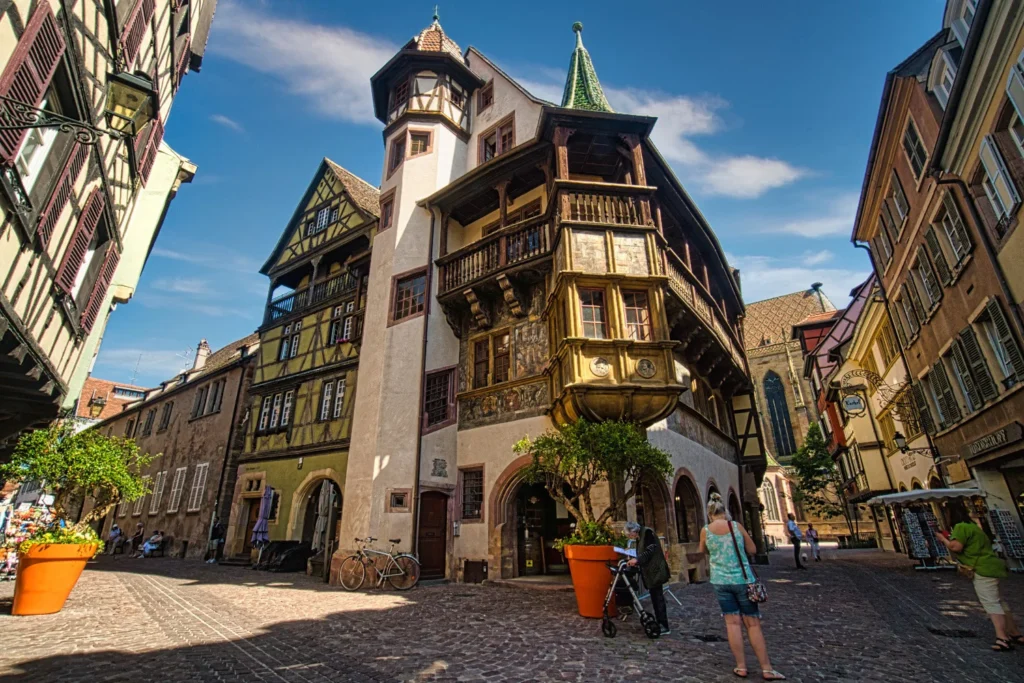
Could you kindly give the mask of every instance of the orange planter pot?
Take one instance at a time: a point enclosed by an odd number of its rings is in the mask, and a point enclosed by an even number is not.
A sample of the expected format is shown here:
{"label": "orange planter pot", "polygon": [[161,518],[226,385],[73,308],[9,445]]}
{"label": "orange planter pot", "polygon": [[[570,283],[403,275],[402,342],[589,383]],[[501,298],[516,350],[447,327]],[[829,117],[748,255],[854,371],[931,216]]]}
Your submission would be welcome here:
{"label": "orange planter pot", "polygon": [[[612,546],[597,546],[571,545],[564,548],[565,555],[568,560],[579,612],[581,616],[589,618],[602,618],[604,601],[611,583],[612,575],[606,564],[616,561],[618,557]],[[616,615],[614,599],[609,606],[609,615]]]}
{"label": "orange planter pot", "polygon": [[61,610],[89,560],[95,555],[98,546],[94,544],[45,544],[31,547],[27,553],[19,553],[19,558],[12,614],[20,616],[31,615],[52,614]]}

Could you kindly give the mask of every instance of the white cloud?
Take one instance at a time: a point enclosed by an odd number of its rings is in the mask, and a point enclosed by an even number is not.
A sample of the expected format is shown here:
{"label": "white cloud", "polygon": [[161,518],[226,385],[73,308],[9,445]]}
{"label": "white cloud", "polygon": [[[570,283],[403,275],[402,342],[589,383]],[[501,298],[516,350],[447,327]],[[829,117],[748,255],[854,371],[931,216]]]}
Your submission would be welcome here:
{"label": "white cloud", "polygon": [[176,277],[174,278],[162,278],[153,282],[152,287],[155,289],[172,293],[178,293],[194,295],[203,295],[207,293],[211,290],[211,286],[207,281],[197,278],[184,278]]}
{"label": "white cloud", "polygon": [[833,259],[834,255],[829,249],[824,249],[819,251],[806,251],[800,258],[805,266],[819,265],[827,262]]}
{"label": "white cloud", "polygon": [[150,383],[170,378],[179,373],[187,366],[191,367],[191,361],[184,358],[187,350],[157,350],[146,348],[135,348],[131,347],[117,348],[102,346],[96,361],[97,370],[94,375],[121,378],[126,381],[137,371],[140,381]]}
{"label": "white cloud", "polygon": [[806,171],[796,168],[784,161],[747,155],[736,157],[728,157],[711,161],[703,175],[702,183],[706,192],[738,198],[756,198],[768,191],[791,183],[806,175]]}
{"label": "white cloud", "polygon": [[223,271],[225,270],[250,274],[256,274],[262,264],[247,256],[238,253],[238,250],[214,244],[202,242],[195,242],[186,249],[155,247],[151,252],[153,256],[174,260]]}
{"label": "white cloud", "polygon": [[817,238],[841,235],[847,236],[851,234],[859,200],[859,193],[844,193],[826,202],[819,215],[810,215],[789,221],[770,231],[792,234],[810,238]]}
{"label": "white cloud", "polygon": [[727,255],[729,263],[740,270],[743,299],[748,303],[809,288],[813,282],[823,282],[823,291],[839,309],[845,306],[851,289],[865,280],[871,273],[870,265],[863,259],[859,268],[854,264],[843,264],[849,267],[820,267],[806,259],[765,256],[759,255]]}
{"label": "white cloud", "polygon": [[209,117],[211,121],[240,133],[244,133],[245,131],[244,127],[236,121],[222,114],[214,114]]}
{"label": "white cloud", "polygon": [[369,78],[398,51],[398,47],[387,41],[340,26],[322,26],[299,20],[284,19],[238,2],[222,2],[218,9],[218,17],[210,43],[211,50],[259,71],[276,77],[294,93],[308,99],[317,111],[329,116],[358,123],[374,123]]}

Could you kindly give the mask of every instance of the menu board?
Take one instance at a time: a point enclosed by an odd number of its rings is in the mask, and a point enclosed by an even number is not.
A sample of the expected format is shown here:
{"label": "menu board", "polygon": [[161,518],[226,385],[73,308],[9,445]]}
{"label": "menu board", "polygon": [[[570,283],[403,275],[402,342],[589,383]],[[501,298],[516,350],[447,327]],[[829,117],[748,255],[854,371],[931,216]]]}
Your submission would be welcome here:
{"label": "menu board", "polygon": [[1014,521],[1012,511],[1000,509],[991,509],[988,514],[994,532],[1002,543],[1003,551],[1006,556],[1018,559],[1024,559],[1024,539]]}
{"label": "menu board", "polygon": [[916,559],[923,559],[931,557],[928,542],[916,511],[907,509],[903,511],[903,524],[904,534],[909,556]]}

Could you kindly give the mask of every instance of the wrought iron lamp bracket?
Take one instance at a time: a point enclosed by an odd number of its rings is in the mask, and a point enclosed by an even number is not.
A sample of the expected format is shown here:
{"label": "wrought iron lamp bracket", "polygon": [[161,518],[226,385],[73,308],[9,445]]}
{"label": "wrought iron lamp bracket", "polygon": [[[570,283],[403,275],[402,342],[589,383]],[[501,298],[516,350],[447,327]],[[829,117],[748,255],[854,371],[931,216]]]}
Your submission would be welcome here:
{"label": "wrought iron lamp bracket", "polygon": [[79,144],[95,145],[101,135],[105,135],[115,140],[125,139],[129,135],[110,129],[100,129],[81,121],[35,107],[0,94],[0,130],[21,130],[37,128],[56,128],[63,132],[74,135]]}

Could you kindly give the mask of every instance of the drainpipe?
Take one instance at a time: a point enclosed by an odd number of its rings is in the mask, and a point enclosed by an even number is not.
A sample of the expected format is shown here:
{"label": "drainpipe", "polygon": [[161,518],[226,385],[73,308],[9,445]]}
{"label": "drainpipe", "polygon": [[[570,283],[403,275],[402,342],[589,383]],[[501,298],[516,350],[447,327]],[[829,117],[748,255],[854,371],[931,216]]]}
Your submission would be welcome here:
{"label": "drainpipe", "polygon": [[1024,322],[1021,317],[1020,312],[998,260],[994,245],[993,245],[967,185],[960,177],[953,175],[942,177],[941,171],[936,171],[934,175],[937,185],[956,185],[966,198],[966,203],[974,221],[987,255],[997,276],[1003,296],[1007,302],[1018,338],[1024,339]]}
{"label": "drainpipe", "polygon": [[425,288],[425,310],[420,374],[419,383],[419,409],[417,413],[417,432],[415,459],[415,475],[413,491],[412,511],[413,555],[418,557],[418,542],[420,514],[420,483],[422,440],[422,418],[424,407],[425,374],[428,337],[429,320],[431,312],[433,273],[433,244],[435,228],[435,215],[434,208],[428,205],[427,209],[430,213],[430,227],[428,243],[428,258]]}

